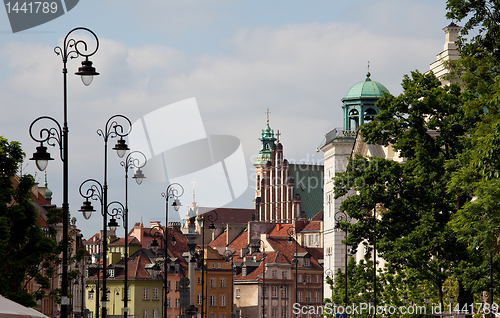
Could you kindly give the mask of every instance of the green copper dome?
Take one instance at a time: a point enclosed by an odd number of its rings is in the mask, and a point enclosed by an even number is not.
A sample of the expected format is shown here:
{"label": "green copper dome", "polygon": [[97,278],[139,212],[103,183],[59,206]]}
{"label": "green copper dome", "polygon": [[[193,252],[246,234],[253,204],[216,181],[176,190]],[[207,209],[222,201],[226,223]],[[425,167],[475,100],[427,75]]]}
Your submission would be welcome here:
{"label": "green copper dome", "polygon": [[382,91],[384,91],[389,94],[389,90],[383,85],[370,79],[370,73],[367,73],[367,77],[366,77],[365,81],[360,82],[351,87],[348,92],[342,100],[342,101],[347,100],[353,99],[374,98],[379,98],[383,96]]}

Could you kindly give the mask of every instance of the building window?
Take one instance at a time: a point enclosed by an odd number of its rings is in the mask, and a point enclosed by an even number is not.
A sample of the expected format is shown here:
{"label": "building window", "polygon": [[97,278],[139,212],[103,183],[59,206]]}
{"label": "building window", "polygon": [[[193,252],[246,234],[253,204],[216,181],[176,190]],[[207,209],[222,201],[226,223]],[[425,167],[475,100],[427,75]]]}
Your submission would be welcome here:
{"label": "building window", "polygon": [[181,299],[177,298],[175,300],[175,308],[179,308],[180,306],[180,300]]}
{"label": "building window", "polygon": [[315,241],[316,246],[320,246],[321,245],[320,240],[320,234],[316,234],[316,243]]}
{"label": "building window", "polygon": [[226,286],[226,280],[225,278],[221,278],[220,281],[220,286],[221,288],[225,288]]}
{"label": "building window", "polygon": [[272,271],[272,278],[276,279],[277,277],[277,270],[275,269],[273,270]]}
{"label": "building window", "polygon": [[167,298],[167,300],[166,298],[167,308],[171,308],[171,298]]}
{"label": "building window", "polygon": [[288,287],[286,286],[281,286],[281,298],[288,298]]}
{"label": "building window", "polygon": [[216,306],[216,297],[215,295],[211,295],[210,298],[210,306]]}
{"label": "building window", "polygon": [[114,269],[109,269],[108,272],[108,276],[110,277],[114,277]]}
{"label": "building window", "polygon": [[282,279],[288,279],[288,272],[286,271],[282,271]]}
{"label": "building window", "polygon": [[216,278],[211,278],[210,281],[210,287],[216,287]]}
{"label": "building window", "polygon": [[217,264],[217,268],[220,269],[221,269],[221,264],[219,261]]}
{"label": "building window", "polygon": [[306,294],[306,302],[310,303],[311,301],[311,293],[309,290]]}
{"label": "building window", "polygon": [[171,281],[169,280],[167,280],[167,290],[171,290]]}
{"label": "building window", "polygon": [[215,313],[211,313],[210,316],[210,318],[216,318],[216,314]]}
{"label": "building window", "polygon": [[143,296],[143,300],[149,300],[149,288],[144,288]]}
{"label": "building window", "polygon": [[220,306],[226,306],[226,300],[225,295],[221,295],[220,300]]}
{"label": "building window", "polygon": [[153,300],[158,300],[158,288],[153,288]]}
{"label": "building window", "polygon": [[240,289],[236,289],[236,298],[239,299],[240,297]]}
{"label": "building window", "polygon": [[125,288],[122,288],[122,300],[124,300],[125,294],[127,295],[127,300],[130,300],[129,294],[129,290],[126,291],[128,292],[125,292]]}
{"label": "building window", "polygon": [[304,261],[304,266],[308,267],[311,266],[310,259],[311,258],[305,258]]}
{"label": "building window", "polygon": [[277,298],[278,296],[278,286],[273,286],[271,287],[272,292],[271,297],[273,298]]}
{"label": "building window", "polygon": [[321,275],[316,275],[316,283],[320,283],[320,278],[321,280],[320,276]]}
{"label": "building window", "polygon": [[158,309],[153,309],[153,318],[158,318]]}
{"label": "building window", "polygon": [[297,282],[300,283],[303,281],[302,276],[302,274],[298,274]]}
{"label": "building window", "polygon": [[198,285],[201,285],[202,283],[202,277],[200,276],[198,276],[197,281]]}
{"label": "building window", "polygon": [[297,296],[298,300],[296,301],[301,302],[302,302],[302,291],[299,291]]}
{"label": "building window", "polygon": [[216,265],[214,261],[212,264],[212,269],[215,269],[216,267]]}
{"label": "building window", "polygon": [[312,235],[308,235],[309,237],[309,244],[307,245],[312,246],[314,245],[313,239],[314,241],[314,236]]}
{"label": "building window", "polygon": [[143,318],[148,318],[149,317],[148,314],[148,309],[143,309]]}
{"label": "building window", "polygon": [[93,300],[94,298],[94,292],[88,292],[88,298],[89,300]]}
{"label": "building window", "polygon": [[316,303],[320,302],[319,297],[319,292],[315,292],[315,301]]}
{"label": "building window", "polygon": [[311,275],[306,275],[306,282],[311,283]]}
{"label": "building window", "polygon": [[272,308],[271,315],[272,318],[278,318],[278,308]]}
{"label": "building window", "polygon": [[268,296],[267,290],[267,286],[264,286],[263,289],[264,298],[267,298]]}
{"label": "building window", "polygon": [[203,299],[202,294],[197,294],[197,305],[202,305]]}
{"label": "building window", "polygon": [[222,318],[226,318],[226,317],[225,313],[220,313],[219,317]]}

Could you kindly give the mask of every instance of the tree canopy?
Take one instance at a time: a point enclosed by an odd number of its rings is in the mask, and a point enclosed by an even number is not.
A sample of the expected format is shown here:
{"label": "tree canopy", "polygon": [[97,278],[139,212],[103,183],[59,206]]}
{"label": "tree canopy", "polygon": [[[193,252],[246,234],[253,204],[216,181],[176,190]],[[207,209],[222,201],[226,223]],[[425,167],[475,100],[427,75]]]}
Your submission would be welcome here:
{"label": "tree canopy", "polygon": [[[32,307],[36,305],[36,300],[41,299],[44,294],[43,289],[51,289],[50,281],[54,273],[54,268],[57,264],[59,249],[54,239],[44,234],[38,224],[38,215],[32,203],[31,190],[34,185],[34,178],[30,175],[24,175],[20,177],[16,175],[24,156],[20,143],[14,141],[10,142],[6,139],[0,136],[0,267],[0,294],[23,305]],[[33,280],[38,284],[39,289],[30,294],[27,288],[28,283]]]}

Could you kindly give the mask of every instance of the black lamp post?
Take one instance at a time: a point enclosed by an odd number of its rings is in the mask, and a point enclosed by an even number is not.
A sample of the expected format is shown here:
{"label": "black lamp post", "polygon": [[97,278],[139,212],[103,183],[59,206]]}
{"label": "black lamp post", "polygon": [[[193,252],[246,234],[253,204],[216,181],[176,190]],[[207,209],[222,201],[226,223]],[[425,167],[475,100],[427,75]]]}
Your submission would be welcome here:
{"label": "black lamp post", "polygon": [[372,302],[373,300],[373,305],[375,309],[373,317],[376,318],[377,310],[377,292],[376,271],[376,263],[377,265],[376,257],[377,259],[376,250],[376,217],[376,204],[373,208],[366,203],[363,203],[361,207],[362,209],[366,209],[370,210],[373,209],[373,219],[372,217],[373,225],[373,234],[372,232],[373,238],[372,237],[373,245],[373,297]]}
{"label": "black lamp post", "polygon": [[[169,291],[167,286],[168,260],[168,225],[168,216],[169,200],[172,199],[173,200],[171,204],[177,212],[181,206],[180,198],[184,193],[184,188],[178,183],[173,183],[168,185],[165,192],[160,194],[165,198],[166,205],[165,210],[165,228],[160,227],[156,226],[150,229],[150,233],[154,239],[151,245],[151,247],[155,253],[158,249],[159,245],[156,238],[162,237],[164,241],[164,288],[163,311],[163,317],[167,318],[167,295]],[[176,244],[175,236],[172,235],[171,240],[172,245]],[[137,172],[141,171],[139,169]]]}
{"label": "black lamp post", "polygon": [[[121,216],[123,221],[125,243],[124,252],[124,296],[123,294],[124,305],[123,314],[124,318],[127,318],[128,314],[128,302],[129,298],[128,285],[128,172],[133,166],[137,169],[133,177],[131,178],[135,179],[138,185],[142,184],[143,180],[145,177],[141,169],[145,166],[147,162],[147,158],[142,152],[138,151],[131,151],[127,156],[125,160],[120,163],[125,169],[125,207]],[[119,226],[114,217],[109,221],[108,226],[115,229]],[[141,160],[133,157],[137,154],[142,156]]]}
{"label": "black lamp post", "polygon": [[[290,246],[293,242],[295,237],[295,254],[293,260],[292,258],[292,263],[296,264],[295,265],[295,302],[298,302],[298,288],[297,284],[298,276],[298,252],[297,247],[298,249],[297,234],[295,229],[296,228],[292,226],[287,230],[288,238],[288,243]],[[294,238],[291,237],[293,236]]]}
{"label": "black lamp post", "polygon": [[263,258],[262,257],[263,267],[263,271],[262,278],[263,276],[262,296],[262,318],[266,317],[265,303],[265,299],[267,298],[266,292],[265,279],[266,272],[265,261],[266,256],[265,247],[266,247],[265,242],[259,239],[259,240],[254,241],[256,242],[251,245],[256,246],[258,246],[260,251],[260,248],[262,248]]}
{"label": "black lamp post", "polygon": [[[92,179],[86,179],[80,186],[79,191],[81,195],[85,200],[80,210],[85,218],[89,219],[91,215],[95,210],[89,200],[90,199],[99,201],[101,205],[101,214],[103,217],[104,222],[103,227],[103,264],[102,277],[103,283],[102,290],[107,292],[107,249],[108,251],[107,242],[107,216],[110,215],[116,224],[115,216],[119,215],[123,215],[124,207],[120,202],[116,201],[107,204],[107,190],[106,186],[102,186],[99,181]],[[102,318],[106,318],[107,314],[106,308],[107,294],[103,292],[102,297]],[[89,185],[86,191],[82,191],[83,187],[88,183]],[[116,229],[115,224],[110,225]],[[111,207],[115,205],[118,207]]]}
{"label": "black lamp post", "polygon": [[[83,182],[80,187],[80,193],[86,200],[80,211],[82,211],[85,218],[88,219],[93,211],[94,211],[88,199],[91,198],[95,200],[99,199],[101,202],[103,221],[103,290],[106,290],[106,280],[107,266],[106,262],[107,250],[107,218],[108,214],[107,191],[108,187],[107,182],[107,148],[109,139],[120,137],[113,149],[117,151],[117,154],[121,159],[129,149],[125,142],[124,137],[128,136],[132,128],[132,124],[128,118],[122,115],[115,115],[110,117],[106,123],[104,131],[100,129],[97,130],[97,134],[103,138],[104,144],[104,183],[102,186],[96,179],[89,179]],[[96,182],[87,191],[85,195],[81,192],[82,186],[88,181]],[[106,318],[106,295],[103,293],[102,308],[102,317]],[[124,206],[120,203],[123,212]]]}
{"label": "black lamp post", "polygon": [[[54,48],[54,52],[62,57],[63,67],[62,71],[63,75],[63,128],[53,117],[43,116],[35,119],[30,126],[29,131],[31,138],[35,141],[41,143],[37,150],[29,160],[35,160],[38,168],[41,172],[46,169],[49,160],[53,160],[44,145],[46,143],[51,146],[59,145],[60,153],[60,157],[63,163],[63,197],[62,210],[63,214],[62,257],[61,298],[61,318],[67,318],[68,314],[68,234],[69,227],[68,172],[68,139],[67,110],[67,64],[68,58],[77,58],[80,56],[85,57],[85,61],[82,62],[82,66],[76,74],[82,76],[82,80],[85,85],[89,85],[93,76],[98,74],[92,66],[92,62],[87,59],[95,54],[99,46],[99,42],[97,37],[94,32],[86,28],[80,27],[71,30],[65,37],[62,48],[58,46]],[[86,41],[70,38],[70,34],[79,30],[88,32],[92,34],[96,41],[96,46],[94,50],[89,50]],[[51,128],[42,128],[39,132],[37,137],[34,136],[32,130],[35,123],[45,119],[52,121]]]}
{"label": "black lamp post", "polygon": [[202,278],[202,297],[201,314],[201,318],[206,317],[207,311],[207,301],[206,303],[207,286],[205,283],[205,239],[204,241],[205,235],[205,221],[210,221],[209,230],[213,233],[216,228],[214,223],[219,218],[217,213],[214,209],[212,214],[204,213],[197,218],[203,223],[201,228],[202,232],[202,251],[201,256]]}
{"label": "black lamp post", "polygon": [[[345,282],[345,287],[344,306],[348,307],[347,306],[348,302],[348,279],[347,272],[348,258],[348,254],[347,241],[345,244],[345,262],[344,266]],[[346,211],[341,210],[337,212],[336,212],[334,216],[336,222],[335,225],[335,229],[338,231],[342,230],[341,229],[341,222],[350,222],[350,219],[345,212]],[[345,239],[347,236],[347,231],[345,231]],[[354,251],[353,249],[352,254]]]}
{"label": "black lamp post", "polygon": [[232,256],[233,256],[235,252],[230,250],[226,250],[224,253],[223,257],[224,257],[226,264],[232,263],[231,264],[231,310],[231,314],[230,318],[234,318],[234,280],[233,265]]}
{"label": "black lamp post", "polygon": [[170,261],[168,255],[168,236],[170,236],[170,240],[172,247],[177,243],[175,236],[172,234],[169,235],[169,230],[167,226],[164,228],[160,226],[155,226],[150,229],[150,234],[153,238],[152,242],[151,247],[154,253],[157,253],[159,247],[158,238],[163,239],[164,245],[164,289],[163,312],[164,312],[163,317],[167,317],[167,311],[168,307],[167,300],[167,296],[170,291],[168,287],[167,273],[168,273]]}

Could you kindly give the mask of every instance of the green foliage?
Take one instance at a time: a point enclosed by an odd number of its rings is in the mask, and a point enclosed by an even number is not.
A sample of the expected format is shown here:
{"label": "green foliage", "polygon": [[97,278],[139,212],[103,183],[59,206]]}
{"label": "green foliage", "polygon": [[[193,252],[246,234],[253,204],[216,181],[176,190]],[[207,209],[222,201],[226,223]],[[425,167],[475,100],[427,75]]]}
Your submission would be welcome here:
{"label": "green foliage", "polygon": [[459,263],[465,260],[470,266],[474,261],[462,241],[457,239],[450,220],[466,199],[461,193],[447,191],[452,174],[460,167],[457,161],[468,145],[468,133],[478,119],[466,116],[464,105],[472,98],[472,94],[461,91],[458,85],[443,87],[433,74],[422,74],[416,71],[404,77],[402,84],[404,91],[400,96],[385,95],[376,103],[381,111],[374,121],[361,126],[360,131],[366,143],[391,146],[405,159],[403,164],[388,159],[356,157],[350,160],[346,171],[335,178],[335,191],[336,199],[356,190],[357,195],[349,196],[340,207],[358,221],[354,224],[342,224],[349,233],[347,240],[349,245],[368,244],[367,254],[376,238],[378,254],[391,265],[391,270],[411,272],[413,277],[433,289],[432,295],[438,295],[441,301],[443,294],[443,284],[449,279],[458,275],[455,271]]}
{"label": "green foliage", "polygon": [[[19,178],[16,173],[24,155],[18,142],[8,142],[5,138],[0,137],[0,199],[0,273],[0,293],[6,297],[27,306],[36,306],[35,301],[43,296],[42,288],[50,288],[50,280],[54,273],[54,265],[57,258],[57,244],[52,238],[45,236],[38,224],[38,215],[32,203],[30,191],[34,184],[34,178],[30,175],[25,175]],[[30,295],[27,290],[27,284],[34,280],[40,288]]]}
{"label": "green foliage", "polygon": [[478,58],[492,57],[500,61],[500,47],[498,39],[500,38],[500,3],[495,0],[447,0],[447,12],[446,17],[457,22],[464,21],[465,23],[461,31],[461,36],[458,43],[461,54]]}

